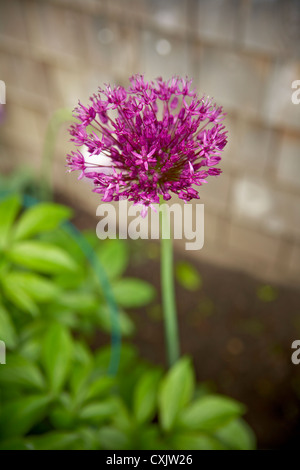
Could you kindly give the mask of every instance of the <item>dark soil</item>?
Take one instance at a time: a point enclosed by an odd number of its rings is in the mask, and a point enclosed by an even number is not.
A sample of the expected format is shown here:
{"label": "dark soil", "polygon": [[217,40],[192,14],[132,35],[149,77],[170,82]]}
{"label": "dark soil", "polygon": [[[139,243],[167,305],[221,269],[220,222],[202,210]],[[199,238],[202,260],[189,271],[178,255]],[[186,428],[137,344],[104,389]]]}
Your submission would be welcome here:
{"label": "dark soil", "polygon": [[[291,363],[291,345],[294,340],[300,338],[300,319],[299,315],[300,291],[280,286],[272,286],[271,294],[264,299],[258,297],[258,290],[263,286],[260,282],[244,273],[228,270],[196,260],[191,263],[196,267],[202,278],[201,288],[191,292],[177,283],[176,288],[181,344],[181,353],[192,356],[198,380],[207,382],[212,389],[237,399],[246,405],[248,409],[246,419],[256,433],[259,448],[286,449],[297,448],[300,436],[300,367]],[[141,356],[157,364],[165,364],[164,334],[159,294],[157,301],[147,308],[130,312],[138,328],[133,342],[139,349]],[[151,241],[128,241],[131,252],[131,262],[127,274],[149,281],[160,291],[159,245]],[[75,223],[80,228],[96,228],[96,219],[76,208],[77,216]],[[175,262],[184,260],[184,253],[175,253]],[[100,334],[99,341],[109,341]],[[69,202],[59,196],[59,202]]]}

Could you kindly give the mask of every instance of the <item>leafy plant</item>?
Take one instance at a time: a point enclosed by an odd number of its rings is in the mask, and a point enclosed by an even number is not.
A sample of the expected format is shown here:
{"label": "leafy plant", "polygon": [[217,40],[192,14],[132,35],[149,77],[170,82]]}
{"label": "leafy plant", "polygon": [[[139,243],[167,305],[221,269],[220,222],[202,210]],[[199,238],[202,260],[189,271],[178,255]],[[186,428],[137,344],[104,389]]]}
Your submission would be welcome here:
{"label": "leafy plant", "polygon": [[[108,308],[97,277],[76,240],[60,225],[72,216],[68,208],[50,203],[36,205],[21,213],[21,201],[17,195],[0,203],[0,339],[5,341],[8,349],[6,365],[0,366],[0,449],[112,449],[252,449],[256,445],[253,433],[241,417],[245,411],[244,407],[230,398],[210,393],[196,383],[191,360],[185,356],[167,372],[141,360],[135,348],[128,344],[123,344],[119,369],[115,377],[108,374],[111,353],[110,346],[92,352],[89,343],[89,335],[99,327],[109,332],[111,326]],[[155,294],[152,286],[140,280],[123,277],[128,261],[126,245],[120,240],[99,241],[93,233],[87,232],[85,238],[102,264],[120,308],[140,307],[151,301]],[[124,334],[132,334],[134,326],[128,315],[122,310],[119,323]]]}
{"label": "leafy plant", "polygon": [[29,349],[21,354],[17,352],[9,354],[6,365],[0,368],[1,400],[0,425],[0,449],[181,449],[252,449],[255,443],[252,432],[241,417],[245,410],[243,406],[231,399],[218,395],[203,394],[197,398],[193,369],[189,358],[183,358],[165,375],[160,368],[154,367],[140,360],[135,349],[128,345],[123,345],[121,364],[116,378],[106,374],[110,352],[108,348],[100,349],[93,354],[84,343],[73,339],[67,327],[58,323],[52,323],[40,339],[40,346],[33,356]]}
{"label": "leafy plant", "polygon": [[[111,321],[108,308],[98,278],[77,242],[61,225],[73,215],[69,208],[53,203],[42,203],[32,206],[17,217],[21,210],[21,199],[16,195],[0,203],[0,329],[1,337],[11,349],[29,335],[39,335],[48,325],[49,321],[55,320],[81,333],[90,334],[98,327],[107,332],[111,332]],[[122,308],[140,307],[150,302],[155,296],[154,288],[144,281],[132,278],[121,278],[129,262],[125,242],[118,240],[99,241],[94,233],[86,233],[86,239],[94,248],[93,256],[98,257],[110,282],[120,309],[119,318],[119,326],[123,335],[131,335],[134,331],[134,324]]]}

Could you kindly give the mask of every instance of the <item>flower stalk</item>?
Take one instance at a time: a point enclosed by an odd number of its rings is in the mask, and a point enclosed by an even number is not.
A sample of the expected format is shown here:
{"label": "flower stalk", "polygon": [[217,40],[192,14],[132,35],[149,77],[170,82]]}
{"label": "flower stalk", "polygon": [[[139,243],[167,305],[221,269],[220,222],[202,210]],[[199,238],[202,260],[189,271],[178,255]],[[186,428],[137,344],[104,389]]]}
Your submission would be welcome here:
{"label": "flower stalk", "polygon": [[173,244],[170,231],[170,218],[167,211],[164,206],[161,206],[161,224],[162,228],[161,245],[161,284],[163,307],[163,313],[165,330],[165,334],[167,350],[168,363],[170,367],[175,364],[179,358],[180,352],[179,342],[178,325],[176,305],[174,283],[173,254]]}

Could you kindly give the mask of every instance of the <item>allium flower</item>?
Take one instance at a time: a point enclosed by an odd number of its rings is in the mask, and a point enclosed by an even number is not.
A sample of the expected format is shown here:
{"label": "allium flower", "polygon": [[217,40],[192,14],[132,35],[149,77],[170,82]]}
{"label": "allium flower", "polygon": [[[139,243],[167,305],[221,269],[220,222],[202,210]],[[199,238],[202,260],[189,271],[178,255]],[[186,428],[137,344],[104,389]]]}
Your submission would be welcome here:
{"label": "allium flower", "polygon": [[[86,177],[92,179],[94,184],[94,191],[102,195],[102,201],[117,201],[124,198],[147,207],[153,203],[158,203],[160,194],[165,201],[171,199],[171,193],[175,193],[186,202],[194,198],[199,199],[198,193],[193,186],[201,186],[210,175],[219,175],[221,170],[215,167],[221,159],[220,154],[227,142],[225,128],[221,123],[225,116],[221,107],[217,107],[208,97],[198,97],[195,91],[191,89],[191,81],[174,77],[168,81],[164,81],[160,78],[153,82],[147,82],[141,74],[130,78],[131,85],[128,90],[120,86],[113,88],[109,86],[90,97],[90,104],[86,107],[80,103],[74,111],[74,116],[79,121],[70,128],[71,139],[77,147],[85,146],[85,153],[78,150],[71,152],[67,159],[69,171],[80,170],[79,178]],[[95,157],[90,159],[84,155],[98,156],[99,163],[95,163]],[[109,157],[110,165],[106,164]]]}

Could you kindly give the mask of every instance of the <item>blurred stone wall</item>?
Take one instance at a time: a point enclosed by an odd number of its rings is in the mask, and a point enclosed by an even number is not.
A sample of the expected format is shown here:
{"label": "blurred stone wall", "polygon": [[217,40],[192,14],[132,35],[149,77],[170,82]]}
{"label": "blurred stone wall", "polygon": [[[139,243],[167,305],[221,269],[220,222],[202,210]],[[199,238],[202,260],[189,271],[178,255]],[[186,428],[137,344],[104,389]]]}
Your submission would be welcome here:
{"label": "blurred stone wall", "polygon": [[[199,92],[205,92],[223,105],[228,114],[229,141],[222,165],[223,175],[210,181],[201,191],[201,200],[205,205],[205,246],[196,256],[225,266],[245,270],[267,281],[275,281],[300,285],[300,106],[292,103],[292,82],[300,78],[300,1],[294,0],[0,0],[0,79],[5,81],[7,88],[6,120],[0,129],[0,168],[4,171],[25,163],[39,171],[46,125],[52,113],[60,107],[74,107],[79,98],[84,102],[102,83],[113,82],[127,86],[129,76],[135,73],[145,73],[147,78],[168,77],[174,74],[192,77]],[[76,203],[95,213],[98,199],[85,184],[76,184],[76,175],[65,175],[64,160],[69,147],[66,125],[60,132],[55,154],[54,183],[59,190],[67,191]]]}

